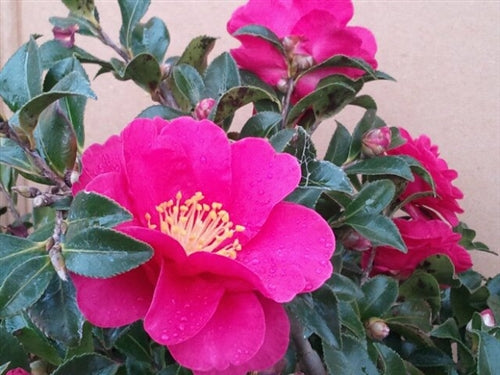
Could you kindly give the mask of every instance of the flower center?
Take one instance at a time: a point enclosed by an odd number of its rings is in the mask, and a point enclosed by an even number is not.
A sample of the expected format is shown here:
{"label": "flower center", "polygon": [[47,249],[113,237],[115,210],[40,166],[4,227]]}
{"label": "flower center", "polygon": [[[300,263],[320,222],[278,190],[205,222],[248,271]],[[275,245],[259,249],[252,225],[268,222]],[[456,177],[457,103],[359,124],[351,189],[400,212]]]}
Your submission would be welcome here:
{"label": "flower center", "polygon": [[[200,251],[209,252],[235,259],[238,251],[242,249],[238,239],[237,239],[221,248],[217,249],[225,240],[232,238],[235,232],[241,232],[245,230],[244,226],[236,225],[230,221],[229,213],[222,209],[222,204],[218,202],[214,202],[210,205],[202,202],[204,198],[202,192],[197,192],[190,198],[182,201],[182,194],[180,191],[176,194],[175,201],[171,200],[164,202],[155,207],[158,214],[160,227],[160,231],[175,239],[181,244],[188,255]],[[145,217],[148,223],[149,229],[156,229],[157,225],[151,223],[151,215],[146,212]]]}

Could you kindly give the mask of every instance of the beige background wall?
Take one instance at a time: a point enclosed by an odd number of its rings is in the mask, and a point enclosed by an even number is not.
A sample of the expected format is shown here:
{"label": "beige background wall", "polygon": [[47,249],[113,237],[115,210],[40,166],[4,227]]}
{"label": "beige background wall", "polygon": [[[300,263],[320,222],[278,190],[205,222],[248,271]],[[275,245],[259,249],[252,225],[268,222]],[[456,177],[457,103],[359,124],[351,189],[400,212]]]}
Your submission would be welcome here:
{"label": "beige background wall", "polygon": [[[390,125],[405,126],[414,136],[426,132],[440,148],[441,154],[460,175],[456,183],[466,194],[461,206],[466,210],[461,219],[478,231],[478,239],[488,244],[493,250],[500,250],[500,184],[498,168],[500,162],[500,0],[452,1],[354,0],[355,16],[352,24],[368,27],[374,32],[379,44],[378,60],[380,69],[394,76],[398,83],[378,82],[367,85],[365,92],[375,96],[379,106],[379,114]],[[146,17],[158,16],[166,22],[172,38],[168,56],[179,54],[191,38],[203,34],[220,37],[211,58],[237,44],[225,31],[225,24],[231,12],[244,1],[204,0],[179,1],[173,0],[154,0]],[[131,84],[116,81],[110,77],[99,77],[93,83],[93,88],[99,97],[98,101],[89,103],[86,120],[88,132],[87,144],[104,139],[121,128],[151,102],[147,95]],[[51,26],[48,21],[50,15],[64,16],[67,12],[58,0],[0,0],[0,63],[4,63],[20,44],[26,41],[30,33],[42,33],[45,41],[51,37]],[[114,40],[118,40],[120,15],[117,2],[109,0],[96,0],[104,28]],[[500,258],[474,253],[474,260],[481,271],[491,274],[500,273]],[[113,57],[112,51],[85,37],[77,36],[77,43],[97,54]],[[332,124],[326,124],[314,135],[323,152],[333,128]],[[337,118],[346,125],[353,126],[361,113],[354,109]]]}

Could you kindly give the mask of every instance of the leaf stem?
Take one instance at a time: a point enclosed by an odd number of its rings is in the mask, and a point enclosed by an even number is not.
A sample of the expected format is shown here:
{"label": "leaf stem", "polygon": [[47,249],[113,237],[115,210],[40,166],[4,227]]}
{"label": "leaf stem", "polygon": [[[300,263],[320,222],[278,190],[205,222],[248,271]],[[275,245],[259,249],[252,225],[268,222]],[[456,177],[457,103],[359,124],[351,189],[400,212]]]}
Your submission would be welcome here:
{"label": "leaf stem", "polygon": [[130,60],[130,55],[126,52],[115,43],[113,41],[102,29],[103,28],[99,27],[95,30],[97,30],[97,36],[100,41],[104,44],[112,48],[116,53],[120,55],[120,56],[127,64]]}
{"label": "leaf stem", "polygon": [[294,316],[290,316],[291,330],[291,336],[294,344],[297,351],[301,368],[307,375],[326,375],[326,371],[318,354],[312,347],[308,339],[304,337],[304,331],[302,326]]}
{"label": "leaf stem", "polygon": [[282,113],[282,128],[286,128],[287,126],[287,120],[291,98],[291,96],[295,87],[295,82],[293,78],[289,78],[286,84],[287,89],[285,97],[283,102]]}

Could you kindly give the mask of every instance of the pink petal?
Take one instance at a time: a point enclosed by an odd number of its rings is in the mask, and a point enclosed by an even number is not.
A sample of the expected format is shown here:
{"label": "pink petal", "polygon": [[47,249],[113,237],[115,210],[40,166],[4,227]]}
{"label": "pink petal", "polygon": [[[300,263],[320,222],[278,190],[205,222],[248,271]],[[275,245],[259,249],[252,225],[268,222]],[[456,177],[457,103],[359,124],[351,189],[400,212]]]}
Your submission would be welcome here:
{"label": "pink petal", "polygon": [[116,327],[126,325],[144,317],[149,307],[153,295],[154,285],[149,282],[149,280],[142,267],[139,267],[123,274],[113,277],[105,279],[96,279],[82,276],[72,273],[71,278],[75,285],[78,306],[88,321],[97,326],[104,327]]}
{"label": "pink petal", "polygon": [[[246,138],[232,144],[232,169],[233,179],[231,203],[228,210],[234,223],[245,226],[246,230],[239,235],[243,240],[251,238],[260,228],[264,223],[272,208],[289,194],[299,183],[301,174],[299,165],[296,159],[288,154],[277,154],[266,140],[254,138]],[[252,163],[247,162],[252,159]]]}
{"label": "pink petal", "polygon": [[264,341],[266,328],[263,307],[254,293],[232,293],[225,294],[212,318],[199,334],[190,339],[176,345],[169,346],[170,353],[180,364],[196,371],[220,371],[228,369],[231,365],[238,366],[243,364],[256,355]]}
{"label": "pink petal", "polygon": [[206,326],[216,310],[224,291],[220,283],[216,280],[200,277],[185,277],[180,275],[171,267],[165,263],[162,268],[151,304],[144,321],[144,328],[155,341],[164,345],[173,345],[186,341],[195,335]]}
{"label": "pink petal", "polygon": [[133,209],[133,204],[126,188],[127,184],[120,172],[108,172],[99,175],[94,178],[86,185],[85,190],[90,192],[94,192],[105,196],[113,200],[131,212]]}
{"label": "pink petal", "polygon": [[262,293],[266,296],[278,302],[287,302],[294,298],[297,293],[308,292],[316,289],[326,280],[330,277],[332,270],[330,260],[335,248],[333,232],[325,221],[314,211],[293,203],[282,202],[274,207],[270,214],[268,219],[258,234],[245,246],[236,259],[259,276],[265,288]]}

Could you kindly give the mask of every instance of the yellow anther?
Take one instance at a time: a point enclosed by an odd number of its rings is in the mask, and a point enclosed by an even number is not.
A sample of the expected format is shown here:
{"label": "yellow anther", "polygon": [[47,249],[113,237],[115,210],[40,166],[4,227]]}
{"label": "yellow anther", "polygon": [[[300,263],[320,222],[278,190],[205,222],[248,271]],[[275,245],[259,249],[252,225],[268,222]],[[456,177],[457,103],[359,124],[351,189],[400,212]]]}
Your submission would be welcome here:
{"label": "yellow anther", "polygon": [[177,192],[176,196],[176,200],[179,201],[182,199],[182,194],[179,190],[179,192]]}
{"label": "yellow anther", "polygon": [[235,227],[235,231],[238,232],[243,232],[245,229],[245,227],[241,225],[236,225]]}

